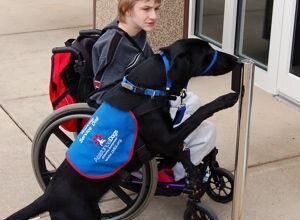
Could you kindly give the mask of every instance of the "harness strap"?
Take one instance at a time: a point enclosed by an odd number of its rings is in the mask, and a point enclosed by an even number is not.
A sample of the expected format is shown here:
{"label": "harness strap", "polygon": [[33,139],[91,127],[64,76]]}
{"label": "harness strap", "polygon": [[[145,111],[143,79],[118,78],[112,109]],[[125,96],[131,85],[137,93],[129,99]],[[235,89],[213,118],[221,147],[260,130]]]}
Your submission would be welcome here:
{"label": "harness strap", "polygon": [[178,124],[182,121],[184,114],[186,110],[186,105],[181,105],[179,106],[173,121],[173,126]]}
{"label": "harness strap", "polygon": [[[173,125],[175,125],[179,124],[182,120],[186,110],[186,107],[184,103],[183,104],[183,100],[186,96],[186,95],[185,91],[187,86],[185,86],[185,87],[182,91],[180,96],[181,100],[181,103],[177,110],[177,111],[173,120]],[[170,90],[170,89],[172,86],[172,82],[169,76],[170,64],[170,62],[164,53],[161,50],[160,54],[163,60],[165,67],[167,81],[166,84],[166,90]]]}
{"label": "harness strap", "polygon": [[131,92],[136,93],[153,97],[158,96],[165,96],[167,95],[166,91],[162,90],[158,90],[147,88],[145,88],[139,87],[135,85],[127,79],[127,76],[124,76],[122,81],[121,84],[122,87],[127,89],[128,90],[133,91]]}
{"label": "harness strap", "polygon": [[170,63],[168,59],[165,54],[161,51],[160,50],[160,54],[163,60],[165,68],[166,76],[166,90],[170,90],[170,89],[172,86],[172,82],[169,76],[169,71],[171,67]]}

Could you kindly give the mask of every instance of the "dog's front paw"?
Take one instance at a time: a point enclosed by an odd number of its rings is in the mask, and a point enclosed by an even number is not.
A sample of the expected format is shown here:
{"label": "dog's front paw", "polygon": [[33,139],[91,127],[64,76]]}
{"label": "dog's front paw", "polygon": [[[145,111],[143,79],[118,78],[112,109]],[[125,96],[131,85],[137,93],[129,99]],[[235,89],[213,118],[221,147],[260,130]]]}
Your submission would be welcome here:
{"label": "dog's front paw", "polygon": [[231,107],[238,101],[239,97],[239,93],[234,93],[236,92],[227,94],[227,97],[228,103],[230,106],[228,107]]}
{"label": "dog's front paw", "polygon": [[227,94],[222,96],[217,99],[220,106],[220,109],[223,109],[231,107],[238,101],[239,95],[238,93],[229,93]]}

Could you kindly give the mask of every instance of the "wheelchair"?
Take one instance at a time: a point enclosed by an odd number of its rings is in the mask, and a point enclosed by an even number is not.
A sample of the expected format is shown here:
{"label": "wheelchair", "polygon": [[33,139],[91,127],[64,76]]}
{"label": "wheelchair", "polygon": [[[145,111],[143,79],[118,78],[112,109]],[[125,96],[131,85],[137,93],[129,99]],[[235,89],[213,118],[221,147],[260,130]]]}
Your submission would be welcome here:
{"label": "wheelchair", "polygon": [[[164,163],[165,158],[159,155],[155,156],[154,158],[144,162],[143,166],[138,170],[131,172],[124,170],[120,170],[121,182],[116,186],[112,187],[110,191],[98,202],[102,213],[102,219],[110,219],[114,220],[125,219],[133,219],[143,212],[153,196],[176,196],[182,194],[187,194],[187,207],[184,213],[184,220],[199,219],[217,220],[218,218],[214,211],[200,201],[205,193],[216,202],[225,203],[232,201],[233,195],[234,178],[232,173],[225,169],[220,167],[216,159],[217,150],[216,148],[204,158],[202,163],[197,168],[199,178],[197,182],[188,172],[185,181],[170,183],[166,183],[158,182],[157,175],[160,165]],[[65,152],[72,143],[76,136],[76,132],[69,132],[63,128],[63,124],[72,120],[87,121],[96,110],[85,103],[77,103],[63,107],[51,113],[40,125],[34,137],[32,144],[32,163],[35,176],[41,188],[44,190],[49,183],[57,168],[65,158]]]}

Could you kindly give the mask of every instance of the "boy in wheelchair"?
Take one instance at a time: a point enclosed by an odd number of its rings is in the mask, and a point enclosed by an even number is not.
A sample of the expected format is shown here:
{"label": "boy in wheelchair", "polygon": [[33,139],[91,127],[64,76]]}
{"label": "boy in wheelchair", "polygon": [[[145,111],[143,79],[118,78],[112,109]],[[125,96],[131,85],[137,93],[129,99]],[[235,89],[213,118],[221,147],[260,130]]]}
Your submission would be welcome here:
{"label": "boy in wheelchair", "polygon": [[[147,0],[133,1],[118,0],[118,20],[111,23],[108,27],[115,26],[123,30],[113,28],[108,30],[104,35],[100,37],[93,48],[93,67],[96,80],[100,81],[98,91],[91,99],[101,102],[101,98],[106,91],[117,83],[131,70],[139,63],[143,61],[153,53],[147,42],[146,33],[154,29],[159,18],[161,0]],[[187,153],[192,163],[198,167],[199,173],[195,174],[187,174],[182,162],[170,161],[165,158],[157,158],[158,164],[158,187],[156,191],[156,195],[177,195],[183,192],[188,192],[191,196],[195,191],[194,187],[198,188],[198,195],[193,194],[194,199],[199,200],[206,191],[212,199],[221,202],[228,202],[232,200],[233,186],[233,178],[232,174],[224,169],[220,168],[216,159],[217,149],[215,148],[216,136],[216,128],[212,122],[205,120],[184,140],[184,147],[183,151]],[[191,92],[187,92],[170,100],[170,114],[174,121],[174,127],[178,126],[195,112],[202,104],[198,96]],[[123,37],[120,42],[115,52],[114,59],[108,62],[106,61],[108,50],[103,50],[106,45],[110,45],[114,36],[123,31],[127,32],[128,34],[136,43],[133,44],[128,38]],[[190,181],[195,178],[199,180]]]}
{"label": "boy in wheelchair", "polygon": [[[161,0],[141,0],[137,1],[133,0],[118,0],[118,19],[107,26],[108,30],[98,39],[93,48],[93,68],[95,75],[96,84],[98,90],[90,99],[96,102],[100,103],[102,97],[106,92],[110,88],[122,80],[123,76],[128,73],[138,64],[153,54],[146,37],[147,33],[155,28],[158,20]],[[212,122],[205,120],[200,126],[191,133],[185,141],[185,145],[190,151],[192,164],[199,165],[204,157],[215,147],[216,135],[216,129]],[[176,99],[170,101],[170,113],[173,119],[175,120],[179,108],[184,107],[185,111],[183,112],[175,126],[186,120],[197,109],[202,105],[198,96],[191,92],[187,92],[185,97],[176,97]],[[171,170],[171,168],[163,168],[159,170],[158,177],[160,182],[174,182],[179,181],[185,178],[185,170],[182,164],[178,161]],[[112,45],[112,39],[119,34],[123,34],[125,30],[130,37],[122,37],[116,49],[112,60],[108,60],[110,49],[107,45]]]}

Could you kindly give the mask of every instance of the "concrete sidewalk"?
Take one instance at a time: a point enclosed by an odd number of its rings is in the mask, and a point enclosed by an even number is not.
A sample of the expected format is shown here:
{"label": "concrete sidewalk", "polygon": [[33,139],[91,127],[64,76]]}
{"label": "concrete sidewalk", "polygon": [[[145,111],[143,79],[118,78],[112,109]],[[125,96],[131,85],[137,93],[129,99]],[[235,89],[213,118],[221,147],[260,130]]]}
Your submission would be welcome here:
{"label": "concrete sidewalk", "polygon": [[[38,126],[45,117],[52,111],[48,97],[48,85],[49,81],[51,49],[56,46],[62,46],[64,41],[70,37],[75,37],[80,29],[92,27],[92,1],[81,0],[63,1],[54,0],[41,3],[37,0],[20,1],[1,1],[0,6],[0,43],[1,47],[0,60],[0,150],[0,219],[25,206],[39,195],[41,191],[36,181],[32,170],[30,157],[31,141]],[[254,92],[249,159],[250,166],[247,179],[245,210],[244,217],[248,220],[298,220],[300,216],[300,119],[299,110],[273,97],[269,94],[255,87]],[[217,125],[218,135],[219,161],[223,167],[232,170],[234,166],[237,111],[237,106],[230,109],[220,112],[210,119]],[[144,220],[153,219],[177,220],[182,219],[186,201],[185,195],[176,197],[155,197],[146,210],[138,219]],[[197,78],[191,82],[190,89],[199,94],[206,102],[230,90],[230,75],[226,76]],[[206,197],[202,201],[209,205],[217,214],[220,220],[231,220],[231,204],[219,204]]]}

